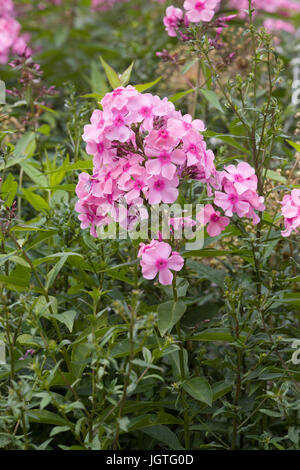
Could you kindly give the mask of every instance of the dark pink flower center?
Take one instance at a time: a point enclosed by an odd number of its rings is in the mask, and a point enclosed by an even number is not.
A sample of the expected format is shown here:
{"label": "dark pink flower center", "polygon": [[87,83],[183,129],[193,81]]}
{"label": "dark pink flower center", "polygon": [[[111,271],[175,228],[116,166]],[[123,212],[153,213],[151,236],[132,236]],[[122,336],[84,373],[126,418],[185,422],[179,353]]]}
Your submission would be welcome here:
{"label": "dark pink flower center", "polygon": [[168,263],[168,261],[166,259],[160,258],[156,260],[156,267],[158,270],[162,270],[166,268]]}
{"label": "dark pink flower center", "polygon": [[171,159],[171,155],[168,152],[164,151],[159,155],[159,159],[162,164],[169,163]]}
{"label": "dark pink flower center", "polygon": [[237,174],[235,175],[234,176],[234,180],[238,182],[240,182],[244,181],[244,179],[241,175]]}
{"label": "dark pink flower center", "polygon": [[144,182],[140,180],[136,180],[134,186],[135,189],[141,190],[144,186]]}
{"label": "dark pink flower center", "polygon": [[198,11],[202,12],[200,11],[204,10],[205,6],[205,5],[203,1],[200,1],[196,3],[194,8]]}
{"label": "dark pink flower center", "polygon": [[114,120],[114,124],[116,127],[120,127],[124,125],[124,121],[123,117],[119,114],[119,116],[118,114]]}
{"label": "dark pink flower center", "polygon": [[97,124],[97,128],[102,128],[105,123],[104,119],[101,119]]}
{"label": "dark pink flower center", "polygon": [[126,172],[131,168],[131,164],[128,162],[124,165],[123,170],[125,172]]}
{"label": "dark pink flower center", "polygon": [[165,182],[162,180],[159,180],[155,181],[154,185],[154,189],[158,191],[162,191],[163,190],[165,186]]}
{"label": "dark pink flower center", "polygon": [[104,150],[104,146],[102,142],[100,143],[98,143],[97,146],[97,152],[100,154],[102,154]]}
{"label": "dark pink flower center", "polygon": [[230,194],[228,198],[229,202],[233,205],[237,203],[238,199],[238,197],[234,194]]}
{"label": "dark pink flower center", "polygon": [[143,117],[148,118],[146,117],[151,117],[152,113],[152,111],[150,107],[144,106],[143,106],[140,111]]}
{"label": "dark pink flower center", "polygon": [[160,129],[158,133],[161,138],[166,139],[169,137],[169,132],[167,130],[163,129]]}
{"label": "dark pink flower center", "polygon": [[219,221],[220,217],[217,213],[213,213],[210,217],[210,220],[215,223]]}
{"label": "dark pink flower center", "polygon": [[112,93],[114,97],[119,95],[122,94],[123,90],[119,88],[119,89],[112,90],[114,91]]}
{"label": "dark pink flower center", "polygon": [[190,144],[188,148],[188,152],[195,154],[197,154],[197,148],[195,144]]}

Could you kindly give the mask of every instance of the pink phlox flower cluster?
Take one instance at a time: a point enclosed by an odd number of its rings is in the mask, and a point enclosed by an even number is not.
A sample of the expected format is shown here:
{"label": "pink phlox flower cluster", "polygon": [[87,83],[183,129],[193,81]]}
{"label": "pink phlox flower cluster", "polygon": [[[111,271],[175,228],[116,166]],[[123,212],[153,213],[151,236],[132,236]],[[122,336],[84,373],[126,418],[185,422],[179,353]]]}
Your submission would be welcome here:
{"label": "pink phlox flower cluster", "polygon": [[[92,11],[106,11],[112,8],[113,7],[118,3],[124,3],[130,1],[128,0],[92,0],[91,7]],[[158,3],[165,3],[165,0],[151,0]],[[60,2],[62,0],[55,0]]]}
{"label": "pink phlox flower cluster", "polygon": [[[254,15],[257,15],[260,11],[270,13],[277,13],[282,16],[289,17],[292,13],[296,12],[300,12],[300,6],[299,2],[294,1],[290,0],[253,0],[252,4],[253,10],[255,8]],[[248,15],[244,10],[248,10],[249,6],[248,0],[229,0],[229,7],[235,9],[240,10],[239,16],[244,18]],[[270,31],[279,30],[285,30],[292,33],[295,31],[288,30],[286,24],[280,20],[275,20],[268,24],[264,26]]]}
{"label": "pink phlox flower cluster", "polygon": [[272,33],[278,31],[285,31],[293,35],[296,31],[295,27],[289,22],[278,19],[270,18],[264,21],[263,25],[267,31],[267,32]]}
{"label": "pink phlox flower cluster", "polygon": [[284,218],[285,230],[281,232],[282,236],[286,237],[290,236],[293,231],[298,232],[297,228],[300,226],[300,189],[293,189],[290,194],[285,195],[281,203],[282,207],[281,212]]}
{"label": "pink phlox flower cluster", "polygon": [[112,8],[115,4],[119,3],[123,3],[129,0],[92,0],[91,7],[92,11],[106,11]]}
{"label": "pink phlox flower cluster", "polygon": [[258,181],[253,168],[247,162],[240,162],[237,166],[231,165],[225,166],[225,169],[217,174],[217,180],[218,180],[222,190],[215,191],[214,200],[214,204],[224,210],[226,216],[231,217],[235,213],[240,217],[244,217],[252,219],[254,224],[257,224],[260,220],[259,216],[256,214],[255,210],[259,212],[264,211],[264,198],[257,193],[257,185]]}
{"label": "pink phlox flower cluster", "polygon": [[0,64],[4,64],[7,63],[10,52],[21,56],[25,54],[28,58],[32,52],[28,49],[27,42],[30,39],[28,34],[21,35],[20,33],[21,27],[19,22],[15,18],[15,14],[14,5],[11,0],[0,0]]}
{"label": "pink phlox flower cluster", "polygon": [[156,240],[152,240],[150,244],[146,245],[142,243],[140,245],[140,249],[138,255],[141,259],[140,264],[142,268],[143,278],[152,280],[159,274],[159,282],[163,285],[168,285],[172,284],[173,276],[172,270],[177,272],[181,270],[184,264],[184,259],[179,253],[172,251],[171,246],[167,243]]}
{"label": "pink phlox flower cluster", "polygon": [[190,23],[210,22],[214,15],[216,10],[219,6],[220,0],[185,0],[183,6],[185,11],[172,5],[167,8],[163,21],[165,28],[167,32],[170,37],[176,37],[178,32],[183,40],[187,40],[188,36],[177,29],[183,25],[186,27],[188,27]]}
{"label": "pink phlox flower cluster", "polygon": [[188,115],[183,116],[166,98],[161,99],[148,93],[142,94],[130,85],[125,88],[120,87],[107,94],[101,101],[102,110],[96,109],[91,116],[91,123],[85,126],[83,136],[88,154],[93,155],[93,174],[82,173],[79,177],[76,192],[79,199],[76,205],[83,228],[91,225],[91,235],[96,236],[96,227],[109,224],[112,220],[125,223],[123,211],[118,210],[118,204],[125,202],[131,212],[129,224],[139,223],[139,208],[146,200],[149,204],[172,203],[176,201],[181,178],[193,177],[205,183],[215,174],[213,151],[206,149],[206,144],[200,132],[206,130],[202,120],[194,120]]}
{"label": "pink phlox flower cluster", "polygon": [[11,0],[0,0],[0,15],[3,15],[7,14],[12,16],[15,14],[13,1]]}
{"label": "pink phlox flower cluster", "polygon": [[184,14],[182,10],[182,9],[174,7],[175,6],[170,6],[166,9],[166,13],[164,19],[163,17],[163,22],[165,26],[165,28],[167,32],[170,37],[176,37],[176,31],[178,27],[179,27],[183,20]]}

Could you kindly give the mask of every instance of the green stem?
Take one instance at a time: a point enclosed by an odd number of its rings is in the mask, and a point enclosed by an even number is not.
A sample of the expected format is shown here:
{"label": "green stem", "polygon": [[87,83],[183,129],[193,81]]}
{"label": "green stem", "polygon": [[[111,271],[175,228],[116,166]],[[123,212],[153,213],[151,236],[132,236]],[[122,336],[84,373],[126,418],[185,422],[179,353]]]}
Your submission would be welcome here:
{"label": "green stem", "polygon": [[[190,449],[190,443],[189,420],[189,415],[188,404],[185,397],[185,392],[183,388],[183,384],[186,379],[184,363],[184,356],[183,339],[181,333],[181,325],[179,320],[176,324],[176,328],[177,334],[179,341],[179,362],[180,366],[181,386],[181,399],[183,404],[184,416],[184,427],[185,447],[186,451]],[[173,294],[174,302],[177,302],[178,298],[177,288],[176,283],[176,275],[175,272],[172,285],[173,289]]]}

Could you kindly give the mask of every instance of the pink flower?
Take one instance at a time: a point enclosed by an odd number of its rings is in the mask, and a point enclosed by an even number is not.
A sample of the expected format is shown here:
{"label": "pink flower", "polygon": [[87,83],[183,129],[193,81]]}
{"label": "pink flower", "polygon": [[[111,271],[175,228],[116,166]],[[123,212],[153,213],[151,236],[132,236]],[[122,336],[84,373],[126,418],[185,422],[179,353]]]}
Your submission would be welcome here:
{"label": "pink flower", "polygon": [[146,253],[150,250],[157,247],[157,245],[159,242],[160,241],[154,239],[149,243],[151,244],[147,244],[141,243],[139,244],[140,248],[138,253],[138,257],[140,257],[145,253]]}
{"label": "pink flower", "polygon": [[180,8],[176,8],[173,6],[169,6],[166,10],[166,14],[163,20],[166,30],[169,36],[174,37],[176,37],[176,29],[180,24],[183,19],[183,12]]}
{"label": "pink flower", "polygon": [[14,14],[14,5],[12,0],[0,0],[0,15],[8,14],[13,16]]}
{"label": "pink flower", "polygon": [[250,207],[249,203],[244,201],[237,192],[233,186],[229,187],[224,188],[224,192],[216,191],[214,201],[215,205],[222,208],[227,216],[232,217],[233,213],[236,212],[240,218],[244,216],[249,212]]}
{"label": "pink flower", "polygon": [[290,235],[293,231],[298,232],[298,228],[300,225],[300,189],[293,189],[289,195],[285,195],[281,202],[282,208],[282,214],[284,217],[285,230],[281,232],[282,236],[286,237]]}
{"label": "pink flower", "polygon": [[257,224],[260,219],[254,211],[255,210],[261,212],[265,209],[264,204],[264,197],[257,195],[257,178],[254,170],[247,162],[240,162],[237,166],[231,165],[226,166],[224,171],[216,172],[215,177],[218,189],[222,189],[224,192],[216,191],[215,194],[214,203],[225,211],[225,215],[231,217],[235,211],[239,217],[246,217],[252,219],[253,223]]}
{"label": "pink flower", "polygon": [[170,118],[168,121],[167,126],[167,130],[180,138],[184,137],[191,129],[198,132],[202,132],[206,130],[203,121],[199,120],[200,119],[192,120],[192,118],[189,114],[185,114],[181,119],[174,118]]}
{"label": "pink flower", "polygon": [[211,204],[209,204],[204,207],[204,209],[197,214],[197,220],[201,223],[208,224],[207,229],[208,234],[212,237],[219,235],[226,227],[230,223],[229,217],[221,216],[219,211],[215,211],[215,210]]}
{"label": "pink flower", "polygon": [[219,0],[185,0],[184,4],[184,8],[187,12],[186,16],[190,22],[197,23],[201,21],[205,22],[209,22],[214,17],[215,11],[219,4]]}
{"label": "pink flower", "polygon": [[226,179],[234,184],[235,188],[239,194],[241,194],[249,189],[256,192],[257,186],[257,176],[255,175],[255,171],[249,164],[245,162],[241,162],[236,167],[233,165],[229,165],[224,167],[226,171],[223,174]]}
{"label": "pink flower", "polygon": [[150,154],[148,155],[154,158],[148,160],[145,165],[147,171],[149,175],[161,175],[171,181],[174,177],[176,172],[176,165],[174,164],[182,165],[185,163],[186,157],[185,153],[181,150],[177,149],[170,152],[166,150],[159,151],[155,150],[151,152],[150,150],[145,152]]}
{"label": "pink flower", "polygon": [[5,64],[7,61],[10,50],[17,40],[19,36],[20,28],[20,24],[11,16],[6,15],[1,17],[0,18],[0,63]]}
{"label": "pink flower", "polygon": [[295,34],[296,30],[293,24],[289,23],[289,22],[278,19],[277,19],[270,18],[265,20],[263,24],[265,28],[269,33],[276,32],[285,31],[291,34]]}
{"label": "pink flower", "polygon": [[155,278],[159,272],[159,282],[164,285],[168,285],[172,284],[173,276],[171,270],[176,271],[180,271],[184,264],[184,259],[179,254],[175,252],[171,253],[172,249],[168,243],[162,242],[158,242],[148,250],[144,251],[142,254],[142,258],[140,263],[142,267],[142,271],[143,277],[150,280]]}
{"label": "pink flower", "polygon": [[161,176],[151,176],[147,182],[149,187],[148,200],[150,204],[158,204],[162,202],[167,203],[171,203],[175,202],[178,196],[178,191],[177,187],[180,182],[176,176],[171,179],[167,179]]}
{"label": "pink flower", "polygon": [[196,225],[196,222],[190,217],[186,216],[184,217],[180,217],[170,218],[169,223],[174,229],[175,231],[181,229],[179,228],[188,227],[192,227]]}
{"label": "pink flower", "polygon": [[27,349],[24,355],[25,356],[20,357],[19,360],[24,360],[28,357],[29,353],[32,357],[36,352],[36,350],[34,349]]}

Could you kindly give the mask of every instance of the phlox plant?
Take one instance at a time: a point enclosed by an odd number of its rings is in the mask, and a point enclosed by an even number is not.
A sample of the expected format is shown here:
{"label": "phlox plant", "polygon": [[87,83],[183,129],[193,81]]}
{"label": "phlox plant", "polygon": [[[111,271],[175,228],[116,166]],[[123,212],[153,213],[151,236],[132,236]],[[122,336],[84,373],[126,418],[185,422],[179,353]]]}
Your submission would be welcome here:
{"label": "phlox plant", "polygon": [[[0,449],[11,450],[151,450],[162,453],[166,450],[299,450],[299,304],[299,241],[300,213],[299,164],[299,109],[293,98],[293,63],[298,45],[299,3],[295,1],[188,0],[175,2],[48,0],[0,2],[0,29],[5,24],[5,35],[0,35],[1,78],[7,91],[0,107]],[[15,47],[23,36],[23,49]]]}

